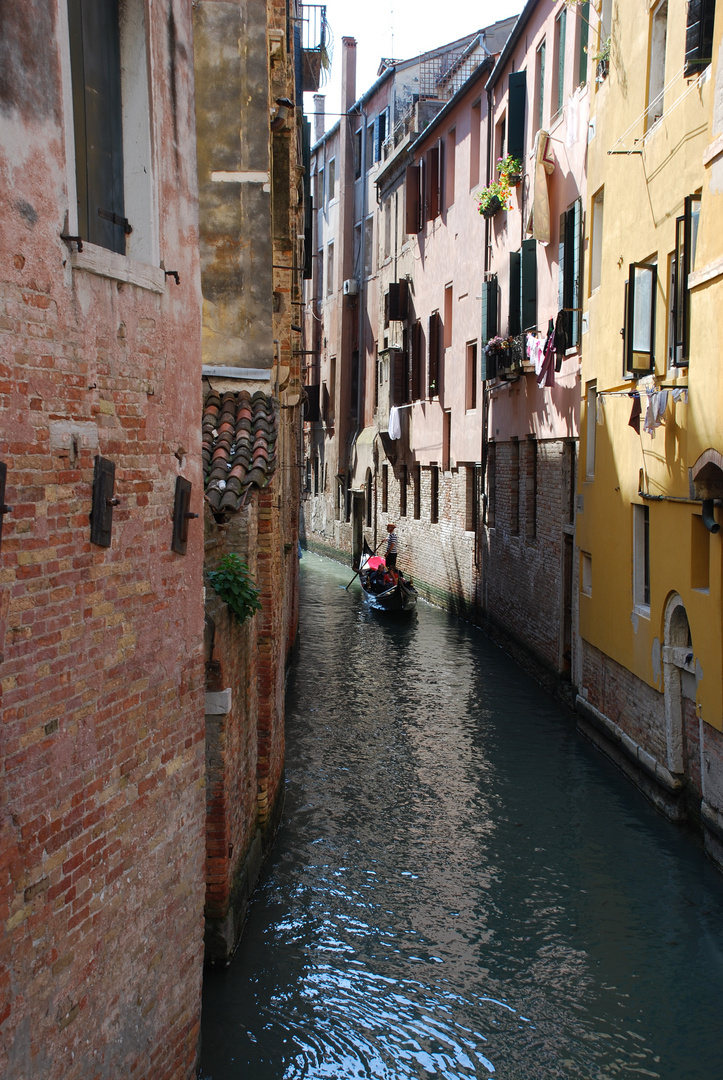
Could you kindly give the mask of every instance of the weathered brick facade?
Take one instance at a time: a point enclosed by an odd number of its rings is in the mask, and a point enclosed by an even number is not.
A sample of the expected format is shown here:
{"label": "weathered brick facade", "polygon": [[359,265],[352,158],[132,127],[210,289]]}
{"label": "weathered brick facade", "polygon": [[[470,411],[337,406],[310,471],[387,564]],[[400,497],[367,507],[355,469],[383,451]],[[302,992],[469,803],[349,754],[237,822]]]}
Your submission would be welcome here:
{"label": "weathered brick facade", "polygon": [[[0,15],[0,210],[4,255],[0,269],[0,459],[7,464],[7,490],[1,554],[0,653],[2,688],[0,775],[0,1075],[14,1079],[111,1080],[129,1076],[168,1080],[193,1076],[197,1057],[203,942],[203,868],[204,842],[202,529],[191,521],[186,556],[171,551],[174,488],[179,474],[193,482],[191,510],[201,511],[200,428],[200,304],[195,193],[190,4],[158,3],[146,9],[145,46],[154,79],[151,119],[154,153],[146,174],[157,196],[153,233],[144,237],[140,206],[125,255],[61,238],[74,211],[74,167],[66,7],[29,2],[4,6]],[[109,548],[89,543],[95,456],[115,463],[115,498]],[[147,242],[159,256],[133,255],[134,245]],[[178,273],[179,281],[165,276],[159,258]]]}

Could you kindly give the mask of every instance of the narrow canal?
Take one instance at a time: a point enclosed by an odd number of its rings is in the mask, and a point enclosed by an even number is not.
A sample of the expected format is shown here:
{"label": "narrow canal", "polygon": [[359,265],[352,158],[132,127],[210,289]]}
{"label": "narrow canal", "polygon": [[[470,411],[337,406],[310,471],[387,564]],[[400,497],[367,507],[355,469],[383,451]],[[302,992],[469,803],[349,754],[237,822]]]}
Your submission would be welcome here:
{"label": "narrow canal", "polygon": [[383,622],[365,609],[356,583],[345,593],[349,570],[307,553],[302,560],[301,648],[288,696],[286,810],[278,841],[252,906],[244,938],[229,968],[207,972],[203,1006],[203,1067],[204,1080],[487,1078],[526,1080],[659,1077],[663,1080],[711,1080],[723,1076],[723,879],[690,837],[658,816],[606,759],[576,733],[570,718],[476,629],[424,604],[406,625]]}

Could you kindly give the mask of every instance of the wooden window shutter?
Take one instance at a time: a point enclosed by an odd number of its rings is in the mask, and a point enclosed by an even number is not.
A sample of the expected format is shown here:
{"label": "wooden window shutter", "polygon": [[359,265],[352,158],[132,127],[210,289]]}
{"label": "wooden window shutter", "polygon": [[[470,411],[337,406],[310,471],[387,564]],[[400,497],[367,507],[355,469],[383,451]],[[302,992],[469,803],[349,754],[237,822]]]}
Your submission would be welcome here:
{"label": "wooden window shutter", "polygon": [[571,346],[578,347],[581,341],[582,311],[582,290],[583,260],[582,245],[583,241],[582,200],[578,199],[575,203],[573,209],[573,256],[571,302],[573,310],[571,314],[571,334],[568,340]]}
{"label": "wooden window shutter", "polygon": [[429,149],[426,156],[427,189],[426,212],[426,220],[433,220],[439,213],[439,152],[438,145]]}
{"label": "wooden window shutter", "polygon": [[393,381],[392,385],[393,397],[393,405],[398,406],[405,403],[406,364],[406,359],[402,350],[392,350],[390,355],[392,359],[393,369]]}
{"label": "wooden window shutter", "polygon": [[419,223],[420,209],[419,202],[420,180],[420,165],[410,165],[406,167],[405,178],[405,225],[407,234],[413,234],[419,232]]}
{"label": "wooden window shutter", "polygon": [[498,326],[498,280],[496,274],[484,281],[482,288],[482,342],[483,346],[493,337],[497,334]]}
{"label": "wooden window shutter", "polygon": [[418,319],[412,326],[410,349],[411,387],[412,400],[420,400],[421,394],[422,348],[421,331],[421,323]]}
{"label": "wooden window shutter", "polygon": [[391,284],[388,292],[384,294],[384,329],[389,326],[391,316],[390,314],[392,301],[391,299],[392,291],[395,285]]}
{"label": "wooden window shutter", "polygon": [[439,389],[438,385],[439,371],[440,331],[440,317],[439,312],[435,312],[429,317],[428,328],[428,376],[427,385],[428,397],[431,398],[438,395]]}
{"label": "wooden window shutter", "polygon": [[508,316],[508,332],[511,337],[521,333],[521,312],[520,308],[521,296],[521,251],[509,253],[509,293]]}
{"label": "wooden window shutter", "polygon": [[525,123],[526,101],[526,70],[509,73],[508,134],[508,154],[523,161],[525,150]]}
{"label": "wooden window shutter", "polygon": [[533,239],[522,240],[521,251],[521,326],[520,331],[531,331],[537,328],[537,272],[536,261],[537,241]]}
{"label": "wooden window shutter", "polygon": [[444,202],[444,185],[445,167],[444,140],[440,138],[437,144],[438,155],[437,156],[437,195],[438,199],[437,212],[438,215],[442,213]]}
{"label": "wooden window shutter", "polygon": [[5,503],[5,497],[7,470],[7,464],[4,462],[0,462],[0,547],[2,540],[2,531],[4,515],[10,513],[12,508]]}
{"label": "wooden window shutter", "polygon": [[677,366],[684,366],[683,361],[687,362],[688,350],[688,305],[687,262],[685,240],[685,215],[676,219],[675,293],[674,308],[674,333],[675,345],[673,362]]}
{"label": "wooden window shutter", "polygon": [[411,399],[412,373],[410,363],[410,336],[409,331],[405,328],[402,335],[402,361],[404,373],[404,403],[409,403]]}
{"label": "wooden window shutter", "polygon": [[79,224],[79,232],[84,240],[125,255],[125,236],[131,229],[124,215],[124,189],[121,98],[119,0],[69,0],[69,22]]}
{"label": "wooden window shutter", "polygon": [[388,325],[388,321],[394,320],[400,321],[406,319],[407,315],[408,297],[408,282],[405,278],[400,281],[389,285],[389,291],[387,295],[388,301],[388,320],[384,325]]}

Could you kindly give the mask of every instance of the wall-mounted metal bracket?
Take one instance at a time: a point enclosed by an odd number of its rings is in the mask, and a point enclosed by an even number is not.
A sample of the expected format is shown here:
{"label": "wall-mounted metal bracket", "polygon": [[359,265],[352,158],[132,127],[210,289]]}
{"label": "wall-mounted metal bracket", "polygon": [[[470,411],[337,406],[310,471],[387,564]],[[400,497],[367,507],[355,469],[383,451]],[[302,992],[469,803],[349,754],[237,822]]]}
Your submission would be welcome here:
{"label": "wall-mounted metal bracket", "polygon": [[13,508],[5,503],[5,493],[7,469],[6,463],[0,461],[0,547],[2,540],[2,534],[3,516],[11,512]]}
{"label": "wall-mounted metal bracket", "polygon": [[178,271],[174,270],[164,270],[165,278],[172,277],[175,279],[177,285],[180,285],[180,276]]}
{"label": "wall-mounted metal bracket", "polygon": [[83,248],[83,239],[79,236],[73,236],[65,234],[60,234],[60,238],[64,241],[69,244],[73,241],[77,246],[77,251],[82,254]]}
{"label": "wall-mounted metal bracket", "polygon": [[93,486],[92,507],[90,516],[91,530],[90,542],[103,547],[110,547],[111,543],[112,521],[113,507],[119,505],[120,501],[114,494],[115,463],[96,455],[95,461]]}
{"label": "wall-mounted metal bracket", "polygon": [[175,552],[182,555],[186,555],[188,534],[188,523],[190,519],[199,518],[198,514],[189,511],[192,486],[191,482],[179,475],[176,479],[173,519],[173,532],[171,548]]}

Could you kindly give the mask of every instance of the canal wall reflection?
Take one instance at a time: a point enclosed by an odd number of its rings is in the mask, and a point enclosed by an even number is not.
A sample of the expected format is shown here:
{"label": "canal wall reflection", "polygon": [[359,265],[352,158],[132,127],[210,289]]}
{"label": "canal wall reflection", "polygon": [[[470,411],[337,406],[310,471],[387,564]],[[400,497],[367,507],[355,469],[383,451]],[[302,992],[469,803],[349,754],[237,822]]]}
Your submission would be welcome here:
{"label": "canal wall reflection", "polygon": [[367,611],[355,586],[345,593],[348,572],[330,561],[306,555],[302,563],[301,649],[288,694],[286,811],[277,845],[254,902],[241,945],[229,969],[208,972],[204,994],[202,1075],[213,1080],[332,1077],[503,1077],[507,1080],[641,1075],[696,1080],[723,1074],[723,1056],[715,1005],[723,990],[723,895],[720,877],[691,842],[645,804],[612,765],[578,735],[571,718],[476,629],[424,604],[409,624],[386,623]]}

